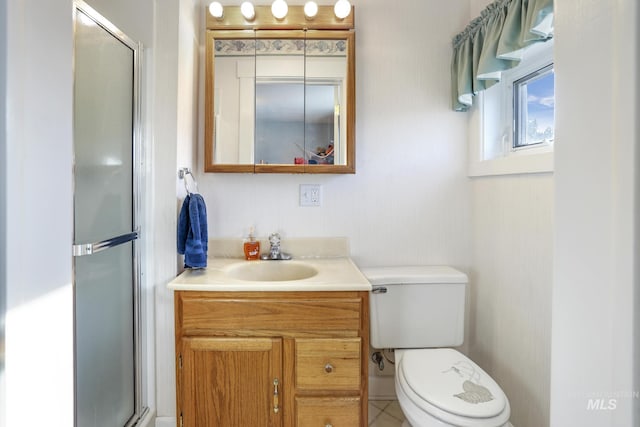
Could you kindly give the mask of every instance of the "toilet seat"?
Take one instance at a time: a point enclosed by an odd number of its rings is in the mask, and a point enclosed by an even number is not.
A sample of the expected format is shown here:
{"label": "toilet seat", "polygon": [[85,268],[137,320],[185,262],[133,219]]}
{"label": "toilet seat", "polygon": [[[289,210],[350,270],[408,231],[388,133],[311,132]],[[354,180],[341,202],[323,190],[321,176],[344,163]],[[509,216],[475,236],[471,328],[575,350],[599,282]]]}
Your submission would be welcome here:
{"label": "toilet seat", "polygon": [[414,416],[422,414],[426,417],[432,417],[449,425],[475,427],[502,426],[509,420],[510,408],[504,393],[491,377],[472,361],[462,354],[452,349],[412,349],[410,350],[396,350],[396,380],[399,398],[404,397],[400,403],[410,404]]}

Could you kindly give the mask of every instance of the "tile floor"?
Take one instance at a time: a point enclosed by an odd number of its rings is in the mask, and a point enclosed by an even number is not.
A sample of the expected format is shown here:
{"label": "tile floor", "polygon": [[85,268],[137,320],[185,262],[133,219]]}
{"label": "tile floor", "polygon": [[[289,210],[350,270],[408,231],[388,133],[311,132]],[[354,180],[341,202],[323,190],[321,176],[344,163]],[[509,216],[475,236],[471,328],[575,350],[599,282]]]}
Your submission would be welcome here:
{"label": "tile floor", "polygon": [[400,427],[405,418],[397,401],[370,400],[368,407],[368,427]]}

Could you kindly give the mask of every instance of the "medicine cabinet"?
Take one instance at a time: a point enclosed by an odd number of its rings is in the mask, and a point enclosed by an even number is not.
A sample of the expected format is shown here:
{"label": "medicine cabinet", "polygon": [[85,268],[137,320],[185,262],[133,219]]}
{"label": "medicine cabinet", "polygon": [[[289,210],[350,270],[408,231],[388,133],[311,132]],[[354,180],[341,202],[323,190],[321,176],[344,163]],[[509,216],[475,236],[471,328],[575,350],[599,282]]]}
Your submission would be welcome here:
{"label": "medicine cabinet", "polygon": [[301,7],[290,6],[288,16],[281,20],[274,19],[267,7],[257,6],[255,18],[249,23],[234,7],[225,7],[225,18],[217,19],[207,14],[205,82],[205,172],[283,173],[355,173],[355,34],[353,28],[353,12],[342,21],[334,17],[332,7],[321,6],[318,16],[311,20],[305,17]]}

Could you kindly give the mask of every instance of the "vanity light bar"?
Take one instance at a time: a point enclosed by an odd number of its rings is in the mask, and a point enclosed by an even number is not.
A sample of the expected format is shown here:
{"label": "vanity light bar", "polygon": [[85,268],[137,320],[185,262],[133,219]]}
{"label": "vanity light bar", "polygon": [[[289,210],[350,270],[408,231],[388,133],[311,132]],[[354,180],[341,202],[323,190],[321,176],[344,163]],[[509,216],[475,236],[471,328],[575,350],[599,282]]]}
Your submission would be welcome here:
{"label": "vanity light bar", "polygon": [[[295,29],[302,30],[349,30],[354,29],[354,9],[347,0],[339,0],[335,6],[320,6],[314,1],[309,1],[303,6],[287,6],[286,0],[275,0],[271,6],[255,6],[249,1],[243,2],[241,6],[224,6],[219,2],[213,2],[208,6],[206,16],[206,27],[210,30],[291,30]],[[346,14],[343,18],[337,17],[336,12],[342,15]]]}
{"label": "vanity light bar", "polygon": [[208,7],[207,22],[207,28],[245,29],[259,26],[263,28],[278,28],[289,27],[293,25],[302,26],[305,22],[317,20],[323,22],[315,26],[308,26],[308,28],[325,29],[353,28],[353,8],[348,0],[338,0],[334,6],[320,6],[314,1],[308,1],[304,6],[288,6],[286,0],[274,0],[271,6],[254,6],[252,2],[248,1],[243,2],[240,7],[236,6],[229,6],[225,7],[218,1],[211,2]]}

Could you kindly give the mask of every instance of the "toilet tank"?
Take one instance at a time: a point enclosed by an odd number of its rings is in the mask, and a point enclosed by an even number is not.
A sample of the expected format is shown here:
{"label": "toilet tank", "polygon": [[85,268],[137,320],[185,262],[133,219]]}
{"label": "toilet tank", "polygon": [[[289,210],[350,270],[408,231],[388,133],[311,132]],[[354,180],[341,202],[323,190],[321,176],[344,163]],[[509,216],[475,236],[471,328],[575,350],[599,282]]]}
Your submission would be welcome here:
{"label": "toilet tank", "polygon": [[446,266],[408,266],[406,267],[377,267],[360,269],[372,285],[372,292],[370,296],[370,340],[371,346],[378,349],[389,348],[423,348],[460,346],[463,342],[466,289],[468,280],[466,274]]}

